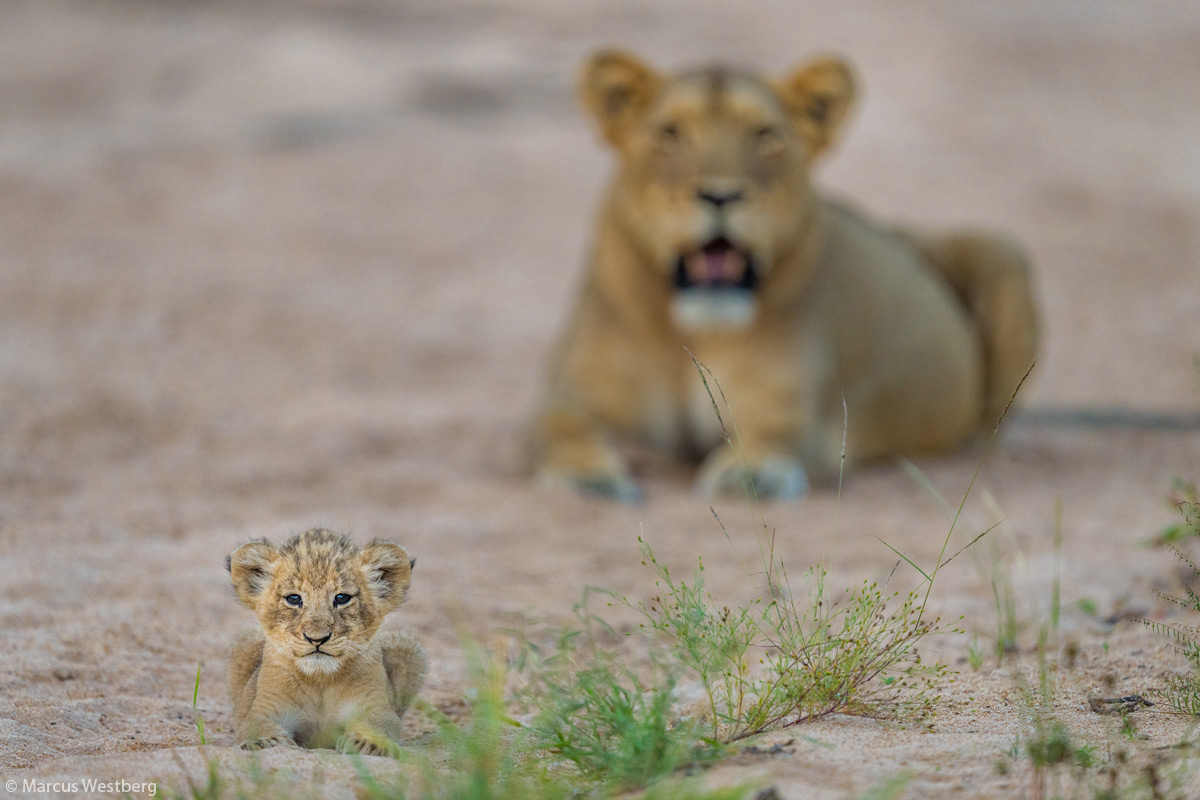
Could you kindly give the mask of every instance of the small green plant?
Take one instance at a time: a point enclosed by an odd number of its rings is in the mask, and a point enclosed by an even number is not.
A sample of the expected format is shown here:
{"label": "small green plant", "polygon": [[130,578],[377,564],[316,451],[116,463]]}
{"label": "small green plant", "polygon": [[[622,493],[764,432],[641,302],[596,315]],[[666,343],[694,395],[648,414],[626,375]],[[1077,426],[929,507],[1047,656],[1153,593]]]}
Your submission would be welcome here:
{"label": "small green plant", "polygon": [[905,712],[918,716],[928,713],[937,699],[935,684],[946,668],[941,665],[925,666],[916,648],[919,641],[939,629],[937,619],[922,619],[923,603],[918,591],[888,593],[868,580],[834,598],[826,587],[826,572],[817,566],[807,572],[807,603],[795,602],[783,565],[770,558],[764,595],[750,604],[733,608],[716,603],[705,589],[703,561],[689,582],[675,580],[666,566],[658,562],[648,544],[641,542],[645,562],[655,573],[658,592],[648,603],[618,599],[644,615],[643,627],[669,643],[675,658],[700,682],[706,695],[712,739],[731,743],[772,729],[808,722],[836,713],[856,713],[880,716]]}
{"label": "small green plant", "polygon": [[895,800],[903,795],[912,780],[912,774],[906,771],[882,781],[869,789],[865,794],[861,796],[861,800]]}
{"label": "small green plant", "polygon": [[1031,796],[1036,800],[1041,800],[1050,796],[1047,792],[1051,777],[1056,771],[1063,770],[1076,772],[1076,785],[1080,783],[1085,772],[1096,765],[1095,745],[1077,745],[1062,722],[1051,714],[1039,717],[1032,736],[1025,741],[1025,751],[1033,767],[1032,787]]}
{"label": "small green plant", "polygon": [[180,789],[168,790],[165,795],[172,800],[219,800],[226,794],[226,782],[220,772],[220,765],[214,758],[207,763],[206,781],[203,785],[193,782],[190,777],[186,779],[187,786],[186,790]]}
{"label": "small green plant", "polygon": [[704,741],[697,723],[675,719],[674,694],[682,668],[651,651],[645,663],[631,666],[597,642],[597,633],[612,641],[617,636],[604,620],[589,611],[589,590],[575,609],[578,626],[557,632],[555,645],[545,656],[535,644],[527,642],[522,666],[529,678],[524,693],[525,700],[538,711],[530,727],[537,742],[572,761],[584,775],[621,790],[642,786],[685,765],[708,762],[719,754],[711,742]]}
{"label": "small green plant", "polygon": [[1179,545],[1200,536],[1200,495],[1195,484],[1177,477],[1172,480],[1172,490],[1165,499],[1168,504],[1180,512],[1182,519],[1163,528],[1152,542],[1157,545]]}
{"label": "small green plant", "polygon": [[[247,769],[242,773],[230,775],[222,773],[222,764],[214,757],[207,762],[205,780],[201,782],[193,781],[182,761],[175,757],[185,775],[184,786],[175,785],[165,789],[163,796],[171,800],[222,800],[232,797],[242,800],[273,800],[277,798],[288,798],[292,800],[305,800],[319,796],[319,786],[302,786],[295,777],[286,771],[266,771],[257,760],[251,760]],[[159,780],[160,786],[165,784]],[[306,793],[303,789],[311,789]]]}
{"label": "small green plant", "polygon": [[[643,788],[650,780],[611,782],[596,771],[570,769],[545,758],[544,740],[538,730],[524,728],[510,717],[505,699],[507,672],[499,660],[468,645],[468,662],[471,681],[469,722],[461,727],[428,706],[421,707],[439,727],[429,750],[446,752],[444,768],[435,767],[431,758],[409,753],[402,759],[416,765],[419,777],[385,785],[374,780],[364,768],[360,774],[363,788],[358,795],[366,800],[558,800],[566,799],[596,800],[627,795],[631,787]],[[652,783],[642,796],[648,800],[739,800],[746,794],[743,786],[707,791],[693,781],[667,779]],[[594,696],[603,696],[611,685],[607,676],[594,676]],[[581,739],[567,743],[582,750],[588,733],[578,728]],[[598,763],[615,763],[618,758],[598,753]],[[593,734],[595,741],[612,745],[609,735]],[[629,700],[626,708],[644,709],[637,701]],[[586,764],[591,755],[580,758]]]}
{"label": "small green plant", "polygon": [[[407,749],[401,759],[416,766],[417,776],[393,783],[380,783],[360,764],[361,797],[365,800],[501,800],[514,797],[526,797],[532,800],[555,800],[569,797],[573,794],[566,776],[553,775],[542,763],[529,759],[517,724],[510,718],[504,699],[505,670],[496,660],[478,648],[470,647],[468,651],[468,669],[471,683],[469,721],[461,727],[425,703],[417,706],[438,725],[432,746],[424,752]],[[447,768],[435,767],[432,752],[441,752]]]}
{"label": "small green plant", "polygon": [[993,651],[998,666],[1002,665],[1007,655],[1019,652],[1019,636],[1027,625],[1018,608],[1017,595],[1013,585],[1011,563],[1001,555],[999,549],[993,544],[991,551],[990,565],[987,569],[987,580],[992,590],[996,629]]}
{"label": "small green plant", "polygon": [[206,739],[203,719],[198,709],[197,703],[198,699],[198,692],[202,665],[202,661],[198,663],[193,694],[193,703],[192,701],[194,721],[196,725],[202,746],[206,745]]}
{"label": "small green plant", "polygon": [[[1035,800],[1182,800],[1195,795],[1184,788],[1193,769],[1178,754],[1190,751],[1144,747],[1132,716],[1143,703],[1133,702],[1112,720],[1116,723],[1109,728],[1107,746],[1102,750],[1096,743],[1079,741],[1055,710],[1061,676],[1058,662],[1061,603],[1059,569],[1062,544],[1062,507],[1056,509],[1053,545],[1055,563],[1048,617],[1038,626],[1036,682],[1032,684],[1016,658],[1012,661],[1014,679],[1021,699],[1023,723],[1021,733],[997,763],[997,771],[1004,775],[1023,757],[1031,768],[1028,796]],[[1070,642],[1062,651],[1069,664],[1073,655]],[[1142,698],[1132,696],[1119,700],[1134,701]]]}
{"label": "small green plant", "polygon": [[1058,672],[1057,665],[1052,659],[1058,648],[1058,634],[1061,615],[1059,566],[1062,543],[1062,527],[1061,504],[1057,503],[1053,544],[1055,566],[1051,594],[1050,618],[1039,627],[1037,647],[1037,687],[1032,688],[1024,684],[1022,673],[1017,669],[1018,685],[1026,701],[1029,724],[1025,739],[1025,750],[1033,768],[1031,796],[1036,800],[1046,798],[1047,785],[1051,777],[1062,768],[1091,767],[1092,750],[1087,746],[1076,746],[1066,726],[1055,714]]}
{"label": "small green plant", "polygon": [[[1143,624],[1151,630],[1167,638],[1175,650],[1187,660],[1189,668],[1187,672],[1168,672],[1163,676],[1162,685],[1158,693],[1174,711],[1200,716],[1200,627],[1187,624],[1144,620]],[[1184,596],[1180,597],[1159,593],[1160,598],[1187,611],[1200,613],[1200,595],[1188,584],[1184,589]],[[1200,520],[1196,515],[1197,505],[1185,502],[1179,506],[1189,537],[1200,535]],[[1194,580],[1200,577],[1200,569],[1190,557],[1173,544],[1167,544],[1181,563],[1191,570]]]}
{"label": "small green plant", "polygon": [[983,648],[980,646],[977,634],[973,634],[971,640],[968,644],[967,658],[968,664],[973,672],[979,671],[982,667],[985,655]]}

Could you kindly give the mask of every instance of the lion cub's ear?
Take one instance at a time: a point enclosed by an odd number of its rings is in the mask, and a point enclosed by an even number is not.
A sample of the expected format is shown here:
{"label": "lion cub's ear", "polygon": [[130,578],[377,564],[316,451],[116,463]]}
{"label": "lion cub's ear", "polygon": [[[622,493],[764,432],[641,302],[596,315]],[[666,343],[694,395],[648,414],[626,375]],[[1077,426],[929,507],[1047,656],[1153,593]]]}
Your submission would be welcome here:
{"label": "lion cub's ear", "polygon": [[619,148],[631,125],[652,101],[662,81],[654,70],[633,56],[617,50],[604,50],[593,55],[585,65],[581,76],[580,93],[584,106],[598,124],[602,133],[608,142]]}
{"label": "lion cub's ear", "polygon": [[239,547],[226,558],[226,565],[239,600],[244,605],[253,610],[259,596],[270,584],[272,576],[271,568],[280,556],[278,550],[265,539],[251,541]]}
{"label": "lion cub's ear", "polygon": [[410,559],[405,549],[397,544],[380,540],[373,540],[360,551],[359,562],[368,583],[368,589],[380,604],[384,613],[395,609],[403,602],[411,582],[411,573],[416,559]]}
{"label": "lion cub's ear", "polygon": [[797,69],[776,86],[810,148],[810,154],[815,155],[825,150],[835,139],[853,103],[855,95],[854,75],[847,63],[835,58],[822,58]]}

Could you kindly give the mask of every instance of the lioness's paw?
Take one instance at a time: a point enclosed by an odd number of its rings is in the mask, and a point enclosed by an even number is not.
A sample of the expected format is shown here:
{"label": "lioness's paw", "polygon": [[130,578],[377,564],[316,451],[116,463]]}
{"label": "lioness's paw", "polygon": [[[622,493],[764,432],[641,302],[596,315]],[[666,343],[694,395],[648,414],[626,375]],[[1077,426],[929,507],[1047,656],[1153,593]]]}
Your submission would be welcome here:
{"label": "lioness's paw", "polygon": [[350,754],[356,753],[364,755],[395,756],[400,753],[400,747],[393,742],[378,736],[369,736],[355,732],[350,732],[340,739],[337,744],[339,751]]}
{"label": "lioness's paw", "polygon": [[622,473],[569,474],[550,472],[544,472],[539,475],[539,482],[546,486],[566,488],[588,495],[597,495],[626,504],[635,504],[641,500],[641,490],[637,483],[629,475]]}
{"label": "lioness's paw", "polygon": [[276,735],[274,736],[264,737],[245,741],[240,744],[240,749],[245,750],[258,750],[281,746],[298,746],[295,741],[284,735]]}
{"label": "lioness's paw", "polygon": [[742,464],[727,447],[710,454],[701,465],[696,482],[697,490],[710,498],[722,494],[740,494],[747,491],[759,499],[786,500],[798,499],[807,494],[809,487],[806,471],[799,459],[784,455],[770,455],[749,464]]}

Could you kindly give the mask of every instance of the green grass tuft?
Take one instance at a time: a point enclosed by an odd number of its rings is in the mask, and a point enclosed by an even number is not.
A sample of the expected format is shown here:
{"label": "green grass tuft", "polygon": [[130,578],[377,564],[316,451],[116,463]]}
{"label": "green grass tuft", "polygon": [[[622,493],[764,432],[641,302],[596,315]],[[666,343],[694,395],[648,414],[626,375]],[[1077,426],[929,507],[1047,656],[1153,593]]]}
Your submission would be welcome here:
{"label": "green grass tuft", "polygon": [[192,702],[194,719],[198,732],[202,746],[207,744],[206,740],[204,723],[198,708],[197,704],[202,662],[198,662]]}
{"label": "green grass tuft", "polygon": [[654,572],[659,593],[647,603],[622,602],[642,613],[645,629],[666,641],[679,664],[701,683],[707,700],[712,740],[734,742],[766,731],[812,721],[836,713],[858,713],[873,716],[924,715],[938,699],[933,686],[945,667],[923,665],[916,644],[938,629],[938,620],[922,620],[923,602],[918,592],[889,592],[870,581],[848,589],[839,596],[828,591],[825,570],[815,566],[806,573],[806,603],[796,603],[782,563],[773,566],[761,596],[748,605],[732,607],[717,603],[706,591],[702,561],[690,581],[677,581],[643,541],[643,558]]}
{"label": "green grass tuft", "polygon": [[[1167,638],[1175,650],[1187,660],[1189,667],[1188,672],[1168,672],[1162,678],[1163,683],[1157,694],[1164,699],[1173,710],[1200,717],[1200,627],[1186,624],[1144,620],[1143,624],[1152,631]],[[1200,568],[1187,554],[1174,544],[1166,544],[1173,551],[1181,563],[1191,571],[1193,578],[1184,588],[1184,596],[1180,597],[1159,593],[1160,598],[1187,611],[1196,613],[1200,612],[1200,595],[1190,584],[1200,577]],[[1200,514],[1195,503],[1183,502],[1180,506],[1180,511],[1184,518],[1184,532],[1181,537],[1194,538],[1200,535]]]}
{"label": "green grass tuft", "polygon": [[587,595],[575,608],[579,626],[558,632],[553,648],[545,655],[531,645],[527,651],[525,667],[528,677],[524,697],[537,712],[530,728],[540,745],[572,761],[584,775],[617,788],[636,788],[683,767],[711,761],[719,752],[703,739],[698,724],[679,720],[674,713],[675,693],[682,666],[653,655],[644,665],[630,665],[597,643],[596,629],[611,639],[616,635],[604,620],[588,611]]}

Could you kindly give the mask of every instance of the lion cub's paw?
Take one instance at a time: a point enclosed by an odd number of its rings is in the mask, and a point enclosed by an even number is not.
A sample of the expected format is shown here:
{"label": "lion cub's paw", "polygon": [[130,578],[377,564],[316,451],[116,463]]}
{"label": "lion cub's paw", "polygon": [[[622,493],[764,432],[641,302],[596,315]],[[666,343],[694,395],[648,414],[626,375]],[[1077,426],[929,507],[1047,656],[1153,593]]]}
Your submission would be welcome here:
{"label": "lion cub's paw", "polygon": [[745,465],[738,460],[730,449],[722,448],[709,455],[701,465],[696,481],[696,487],[699,492],[709,497],[725,494],[739,494],[750,489],[758,499],[791,500],[800,498],[807,494],[809,485],[806,471],[799,459],[787,455],[773,454]]}
{"label": "lion cub's paw", "polygon": [[607,472],[573,475],[569,474],[544,472],[539,475],[539,481],[542,485],[558,488],[568,488],[587,495],[597,495],[627,504],[635,504],[641,501],[642,497],[641,489],[635,480],[625,473],[611,473]]}
{"label": "lion cub's paw", "polygon": [[281,734],[279,735],[269,736],[245,741],[240,744],[240,749],[245,750],[261,750],[279,746],[294,747],[299,746],[294,740],[287,736]]}
{"label": "lion cub's paw", "polygon": [[351,754],[386,756],[394,757],[400,754],[401,748],[393,742],[379,735],[370,736],[357,732],[349,732],[338,740],[337,749],[344,753]]}

